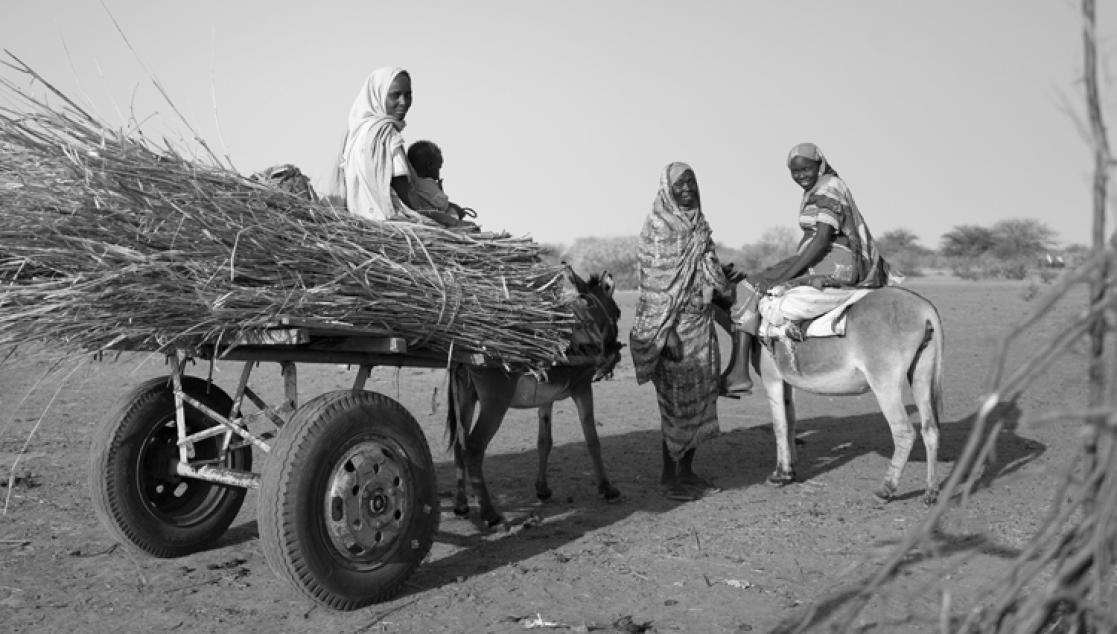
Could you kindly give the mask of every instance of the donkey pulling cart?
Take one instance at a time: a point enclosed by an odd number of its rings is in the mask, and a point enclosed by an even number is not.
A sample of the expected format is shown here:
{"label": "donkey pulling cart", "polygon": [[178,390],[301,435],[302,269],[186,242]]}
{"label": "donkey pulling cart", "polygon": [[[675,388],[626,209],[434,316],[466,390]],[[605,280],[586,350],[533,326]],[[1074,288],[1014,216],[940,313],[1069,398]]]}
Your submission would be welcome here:
{"label": "donkey pulling cart", "polygon": [[[477,354],[447,355],[408,349],[405,339],[372,335],[357,328],[310,321],[282,320],[272,326],[241,334],[236,341],[180,347],[168,355],[172,373],[138,385],[102,423],[93,440],[90,478],[94,506],[102,522],[126,545],[158,557],[180,556],[209,547],[227,529],[240,510],[248,488],[259,488],[257,511],[259,534],[266,560],[275,573],[317,603],[346,611],[386,599],[396,592],[429,552],[440,519],[436,480],[430,448],[416,419],[397,401],[364,387],[374,366],[441,368],[453,362],[483,365],[487,359]],[[359,369],[351,389],[328,392],[299,404],[297,363],[351,364]],[[231,395],[206,379],[183,374],[190,359],[244,361],[239,381]],[[270,405],[247,385],[258,362],[278,362],[283,380],[284,402]],[[253,470],[253,448],[267,457],[258,473]]]}

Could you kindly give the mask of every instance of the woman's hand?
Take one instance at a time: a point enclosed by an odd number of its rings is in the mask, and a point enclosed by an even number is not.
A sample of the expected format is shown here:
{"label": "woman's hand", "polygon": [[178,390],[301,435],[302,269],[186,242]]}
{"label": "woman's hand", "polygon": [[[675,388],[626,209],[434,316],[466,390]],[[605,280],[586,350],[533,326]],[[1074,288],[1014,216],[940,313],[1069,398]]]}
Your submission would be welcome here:
{"label": "woman's hand", "polygon": [[675,362],[681,361],[683,357],[683,345],[681,339],[673,327],[668,332],[666,341],[661,353],[664,358],[670,361]]}
{"label": "woman's hand", "polygon": [[731,262],[722,266],[722,271],[730,284],[735,284],[746,278],[746,274],[742,271],[735,270],[735,263]]}
{"label": "woman's hand", "polygon": [[713,298],[715,289],[711,286],[705,286],[702,290],[702,302],[704,306],[709,306]]}

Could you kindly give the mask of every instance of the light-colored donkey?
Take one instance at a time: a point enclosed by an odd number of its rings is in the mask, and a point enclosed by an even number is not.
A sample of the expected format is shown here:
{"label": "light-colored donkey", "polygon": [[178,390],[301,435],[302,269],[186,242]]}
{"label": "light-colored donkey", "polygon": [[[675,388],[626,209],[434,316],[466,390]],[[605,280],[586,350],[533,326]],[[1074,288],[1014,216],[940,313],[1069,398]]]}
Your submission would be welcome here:
{"label": "light-colored donkey", "polygon": [[[545,381],[524,373],[513,373],[500,368],[456,364],[451,370],[447,427],[457,470],[457,491],[454,510],[457,515],[468,515],[469,508],[466,487],[466,479],[477,497],[482,519],[489,527],[501,523],[503,518],[493,505],[483,474],[484,452],[503,421],[508,409],[538,408],[538,470],[535,485],[537,496],[544,500],[552,496],[546,477],[547,464],[552,445],[551,427],[553,402],[572,397],[578,411],[587,449],[590,456],[599,493],[607,500],[618,498],[621,493],[608,481],[602,460],[594,413],[592,382],[610,373],[620,358],[617,322],[621,313],[612,296],[614,288],[613,279],[607,272],[584,281],[568,268],[567,280],[576,290],[578,298],[572,306],[577,322],[568,354],[592,358],[593,364],[551,367]],[[476,405],[479,409],[476,422],[471,425]]]}
{"label": "light-colored donkey", "polygon": [[872,390],[889,425],[894,443],[894,452],[882,486],[873,493],[887,501],[893,497],[914,443],[915,432],[904,405],[903,387],[909,385],[922,422],[921,433],[927,460],[926,488],[923,498],[927,504],[935,503],[939,490],[936,468],[939,439],[939,419],[942,409],[942,364],[944,337],[940,316],[934,306],[920,295],[900,287],[885,287],[869,293],[847,311],[845,336],[809,338],[801,342],[774,341],[770,345],[754,346],[753,365],[757,366],[770,404],[777,447],[777,467],[767,480],[775,485],[794,482],[796,454],[795,433],[796,422],[793,388],[826,395],[853,395]]}

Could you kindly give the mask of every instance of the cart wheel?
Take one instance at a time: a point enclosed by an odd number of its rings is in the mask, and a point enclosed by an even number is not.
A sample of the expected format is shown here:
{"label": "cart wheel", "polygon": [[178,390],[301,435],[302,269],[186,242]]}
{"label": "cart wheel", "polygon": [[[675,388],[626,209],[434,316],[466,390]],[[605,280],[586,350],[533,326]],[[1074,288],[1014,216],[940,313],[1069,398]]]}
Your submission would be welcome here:
{"label": "cart wheel", "polygon": [[429,552],[439,520],[436,477],[431,454],[423,432],[411,414],[399,403],[379,393],[345,391],[323,394],[301,406],[281,430],[264,466],[257,506],[259,531],[265,557],[273,571],[315,602],[336,610],[352,610],[389,598],[396,593]]}
{"label": "cart wheel", "polygon": [[[93,505],[101,521],[124,544],[158,557],[175,557],[198,551],[210,545],[225,532],[239,511],[246,493],[245,489],[178,476],[172,470],[178,454],[174,396],[170,377],[159,377],[141,384],[120,402],[120,407],[103,421],[95,433],[91,448],[90,477]],[[200,378],[185,376],[182,383],[185,392],[218,412],[228,413],[233,406],[230,397],[219,388]],[[228,453],[223,466],[244,471],[251,471],[251,448],[245,447]],[[187,432],[193,433],[218,424],[186,404],[185,413]],[[223,437],[217,436],[194,444],[195,458],[201,460],[218,457]]]}

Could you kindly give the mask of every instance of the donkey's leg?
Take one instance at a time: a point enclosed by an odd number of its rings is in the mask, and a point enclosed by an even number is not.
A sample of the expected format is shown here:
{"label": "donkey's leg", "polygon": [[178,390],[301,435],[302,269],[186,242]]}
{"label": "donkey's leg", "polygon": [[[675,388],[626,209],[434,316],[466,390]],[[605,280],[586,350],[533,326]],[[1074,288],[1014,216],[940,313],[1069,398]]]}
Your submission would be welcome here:
{"label": "donkey's leg", "polygon": [[914,443],[915,435],[914,427],[909,419],[903,400],[902,380],[891,376],[880,381],[868,380],[881,409],[889,425],[894,445],[894,452],[884,480],[880,489],[873,492],[876,496],[886,501],[892,499],[898,487],[900,478],[907,462]]}
{"label": "donkey's leg", "polygon": [[459,437],[451,439],[457,480],[455,503],[453,509],[455,514],[459,516],[466,516],[469,512],[465,450],[465,445],[470,435],[477,397],[473,383],[466,374],[467,370],[462,370],[462,375],[452,371],[450,380],[455,381],[453,393],[454,401],[449,405],[457,409],[456,415],[458,428],[455,432]]}
{"label": "donkey's leg", "polygon": [[796,422],[792,388],[774,370],[762,374],[773,420],[773,432],[775,437],[777,452],[777,467],[768,478],[769,484],[785,485],[794,481],[796,477],[795,468],[796,453],[795,442],[795,430]]}
{"label": "donkey's leg", "polygon": [[484,454],[489,444],[502,423],[510,402],[510,395],[506,398],[482,398],[477,421],[467,440],[465,450],[465,462],[471,488],[477,497],[482,521],[491,527],[503,522],[504,518],[495,508],[486,485],[483,472]]}
{"label": "donkey's leg", "polygon": [[553,447],[552,426],[553,402],[539,406],[537,410],[538,418],[538,432],[537,443],[538,469],[535,484],[536,496],[541,500],[551,499],[552,493],[547,481],[547,470],[549,455]]}
{"label": "donkey's leg", "polygon": [[617,499],[621,494],[608,480],[601,454],[601,448],[596,426],[593,397],[592,382],[588,377],[574,385],[572,392],[572,398],[578,411],[580,421],[587,450],[591,460],[598,492],[607,500]]}
{"label": "donkey's leg", "polygon": [[926,488],[923,498],[924,504],[931,505],[937,501],[939,485],[937,478],[937,457],[939,445],[939,415],[937,399],[940,387],[936,385],[935,364],[940,360],[928,358],[933,354],[928,350],[924,350],[913,371],[911,385],[913,396],[921,418],[921,435],[925,450],[927,463]]}
{"label": "donkey's leg", "polygon": [[455,500],[453,510],[456,515],[461,516],[466,516],[469,512],[469,506],[466,486],[466,480],[467,476],[466,471],[463,447],[456,442],[453,446],[453,454],[455,466],[456,478],[456,487]]}
{"label": "donkey's leg", "polygon": [[797,436],[797,414],[795,402],[795,391],[789,384],[785,383],[784,388],[783,408],[785,413],[787,424],[787,432],[788,450],[790,458],[791,471],[793,476],[795,475],[794,465],[797,464],[797,448],[801,442]]}

